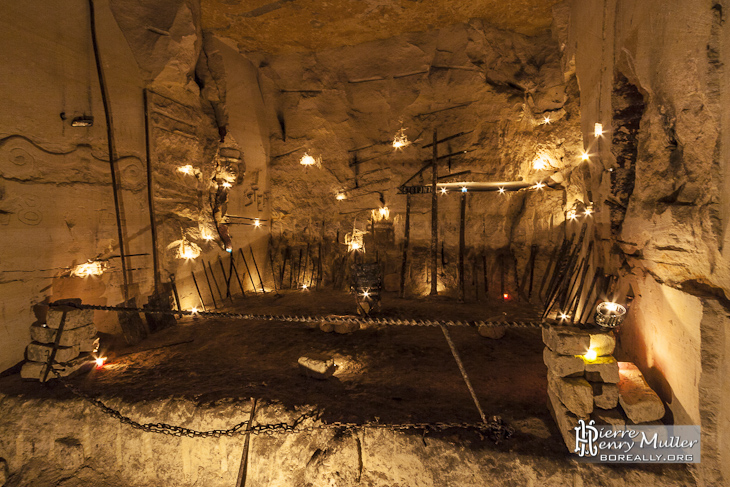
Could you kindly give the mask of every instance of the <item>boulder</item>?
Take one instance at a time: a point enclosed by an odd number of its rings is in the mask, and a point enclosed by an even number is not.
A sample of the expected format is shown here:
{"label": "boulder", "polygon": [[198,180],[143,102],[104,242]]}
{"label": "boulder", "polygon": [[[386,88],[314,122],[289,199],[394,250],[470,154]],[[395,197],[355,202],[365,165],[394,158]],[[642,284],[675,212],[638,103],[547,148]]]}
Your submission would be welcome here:
{"label": "boulder", "polygon": [[619,371],[620,379],[618,383],[619,395],[619,402],[626,416],[635,424],[646,423],[659,420],[665,415],[665,408],[663,403],[656,393],[651,389],[636,365],[626,362],[619,362]]}
{"label": "boulder", "polygon": [[347,334],[352,333],[360,329],[359,323],[355,322],[344,321],[342,322],[334,322],[334,329],[335,333],[342,334]]}

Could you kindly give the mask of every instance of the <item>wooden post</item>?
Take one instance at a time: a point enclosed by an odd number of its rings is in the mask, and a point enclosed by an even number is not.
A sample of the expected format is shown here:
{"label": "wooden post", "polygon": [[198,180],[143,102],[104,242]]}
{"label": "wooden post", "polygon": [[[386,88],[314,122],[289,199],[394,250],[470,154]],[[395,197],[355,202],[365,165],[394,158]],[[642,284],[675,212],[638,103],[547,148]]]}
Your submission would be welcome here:
{"label": "wooden post", "polygon": [[253,263],[256,271],[257,271],[257,275],[262,289],[261,288],[262,293],[265,293],[265,289],[259,269],[256,262],[254,253],[251,245],[250,244],[250,249],[252,260]]}
{"label": "wooden post", "polygon": [[213,291],[208,274],[205,263],[205,261],[203,261],[203,266],[204,274],[206,279],[213,303],[214,308],[217,308],[217,305]]}
{"label": "wooden post", "polygon": [[239,286],[242,292],[242,297],[246,297],[244,289],[242,285],[242,282],[239,276],[239,274],[237,270],[237,266],[235,264],[235,257],[232,253],[231,256],[231,264],[233,272],[235,275],[239,284]]}
{"label": "wooden post", "polygon": [[431,264],[430,268],[431,286],[430,295],[438,295],[437,280],[437,267],[438,237],[438,196],[436,187],[438,180],[438,169],[437,165],[438,153],[438,146],[437,129],[434,129],[433,137],[432,164],[432,187],[431,232]]}
{"label": "wooden post", "polygon": [[150,132],[148,98],[146,87],[143,91],[143,100],[145,120],[145,145],[147,164],[147,188],[148,206],[152,245],[153,272],[155,295],[159,293],[161,283],[157,240],[157,231],[154,204],[153,177],[151,152],[150,145]]}
{"label": "wooden post", "polygon": [[198,294],[203,311],[206,311],[205,305],[196,279],[194,274],[194,270],[191,270],[191,274],[196,290]]}
{"label": "wooden post", "polygon": [[239,251],[243,261],[246,268],[246,272],[248,273],[252,286],[255,295],[257,292],[255,284],[253,280],[253,277],[251,273],[244,254],[241,247],[240,249],[239,247]]}
{"label": "wooden post", "polygon": [[404,238],[402,262],[400,285],[400,297],[405,298],[405,286],[407,263],[409,243],[410,229],[411,196],[409,192],[406,196],[406,208],[405,225]]}
{"label": "wooden post", "polygon": [[459,279],[459,285],[458,298],[460,302],[464,302],[465,294],[464,255],[465,251],[465,224],[466,204],[467,192],[461,192],[460,209],[460,221],[459,244],[458,269]]}
{"label": "wooden post", "polygon": [[222,293],[216,279],[214,275],[214,272],[210,263],[209,261],[207,264],[211,275],[211,277],[221,299],[222,302],[225,298]]}

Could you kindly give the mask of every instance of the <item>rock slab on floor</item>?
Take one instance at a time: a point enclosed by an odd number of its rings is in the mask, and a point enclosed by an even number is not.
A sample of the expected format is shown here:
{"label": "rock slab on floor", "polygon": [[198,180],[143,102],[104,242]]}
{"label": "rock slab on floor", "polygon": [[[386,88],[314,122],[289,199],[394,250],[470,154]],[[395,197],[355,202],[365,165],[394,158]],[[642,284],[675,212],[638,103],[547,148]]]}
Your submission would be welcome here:
{"label": "rock slab on floor", "polygon": [[506,328],[501,326],[494,326],[480,325],[478,328],[478,332],[480,336],[492,339],[500,339],[504,337],[506,333]]}
{"label": "rock slab on floor", "polygon": [[593,410],[594,401],[593,396],[593,390],[590,384],[584,378],[560,378],[548,372],[548,390],[554,394],[570,412],[581,418],[587,418]]}
{"label": "rock slab on floor", "polygon": [[336,370],[336,365],[333,358],[325,355],[317,354],[308,354],[310,355],[301,356],[298,360],[299,370],[303,375],[317,379],[324,380],[330,378]]}
{"label": "rock slab on floor", "polygon": [[546,347],[543,352],[543,360],[549,371],[558,377],[582,376],[585,366],[584,361],[581,357],[573,355],[559,355]]}
{"label": "rock slab on floor", "polygon": [[660,420],[665,415],[665,408],[663,403],[656,393],[651,389],[636,365],[628,362],[619,362],[619,369],[620,379],[618,383],[619,395],[619,402],[626,416],[633,422],[637,424]]}

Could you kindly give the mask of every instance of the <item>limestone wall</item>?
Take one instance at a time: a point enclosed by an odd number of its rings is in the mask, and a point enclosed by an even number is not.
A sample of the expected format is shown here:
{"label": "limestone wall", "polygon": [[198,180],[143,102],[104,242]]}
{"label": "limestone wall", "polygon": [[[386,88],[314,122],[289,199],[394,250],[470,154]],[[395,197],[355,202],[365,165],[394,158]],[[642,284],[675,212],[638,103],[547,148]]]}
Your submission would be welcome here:
{"label": "limestone wall", "polygon": [[[621,296],[631,288],[636,298],[621,332],[619,347],[625,358],[637,362],[650,384],[670,406],[670,419],[679,424],[702,424],[708,451],[728,459],[729,448],[711,439],[728,425],[728,411],[702,389],[708,377],[727,374],[725,334],[707,324],[708,302],[726,303],[730,284],[725,247],[728,209],[725,110],[720,109],[727,94],[726,71],[722,64],[729,53],[724,41],[723,6],[720,2],[636,2],[616,0],[572,1],[557,8],[555,32],[562,47],[564,70],[575,70],[580,85],[582,130],[587,150],[595,155],[587,165],[590,176],[584,191],[596,201],[596,238],[600,243],[601,266],[621,276]],[[716,485],[727,470],[714,472],[708,466],[701,474],[709,485]],[[602,123],[606,133],[598,138],[593,135],[595,123]],[[713,320],[726,320],[727,307],[719,314],[712,310]]]}

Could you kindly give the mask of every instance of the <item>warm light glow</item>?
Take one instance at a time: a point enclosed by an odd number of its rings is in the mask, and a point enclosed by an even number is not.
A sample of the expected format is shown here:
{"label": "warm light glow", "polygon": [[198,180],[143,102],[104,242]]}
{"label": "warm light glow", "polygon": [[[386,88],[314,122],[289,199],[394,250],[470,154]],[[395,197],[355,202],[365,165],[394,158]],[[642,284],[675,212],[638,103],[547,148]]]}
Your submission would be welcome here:
{"label": "warm light glow", "polygon": [[543,119],[542,123],[545,124],[550,124],[551,122],[551,120],[549,116],[545,116]]}
{"label": "warm light glow", "polygon": [[447,190],[445,187],[442,187],[440,191],[442,195],[443,194],[447,194],[448,191]]}
{"label": "warm light glow", "polygon": [[618,309],[618,304],[614,302],[606,302],[602,304],[606,310],[610,312],[616,312]]}
{"label": "warm light glow", "polygon": [[595,350],[591,349],[590,349],[582,356],[588,361],[592,361],[596,360],[597,356],[597,352]]}
{"label": "warm light glow", "polygon": [[546,169],[549,165],[545,159],[543,158],[538,158],[533,161],[533,169],[538,170],[542,170]]}
{"label": "warm light glow", "polygon": [[603,127],[601,123],[595,123],[594,128],[594,136],[597,137],[601,136],[603,133]]}
{"label": "warm light glow", "polygon": [[201,229],[201,238],[202,238],[207,241],[210,241],[214,239],[214,235],[206,228],[202,228],[204,229]]}
{"label": "warm light glow", "polygon": [[193,307],[191,310],[192,315],[195,315],[199,313],[197,312],[199,312],[197,307]]}
{"label": "warm light glow", "polygon": [[411,144],[407,137],[405,133],[405,129],[401,128],[395,135],[393,140],[392,145],[395,150],[399,150]]}
{"label": "warm light glow", "polygon": [[461,192],[463,193],[466,193],[468,190],[466,186],[464,186],[461,188]]}
{"label": "warm light glow", "polygon": [[302,284],[302,290],[305,291],[308,289],[308,285],[306,284]]}
{"label": "warm light glow", "polygon": [[305,166],[309,166],[317,164],[319,161],[305,152],[305,153],[300,160],[300,164],[304,165]]}
{"label": "warm light glow", "polygon": [[389,217],[389,208],[387,207],[383,207],[379,208],[379,214],[382,219],[388,219]]}
{"label": "warm light glow", "polygon": [[254,226],[256,227],[260,227],[261,225],[260,219],[258,218],[257,217],[254,221]]}
{"label": "warm light glow", "polygon": [[502,194],[506,193],[505,192],[505,188],[504,187],[500,187],[499,189],[499,193]]}
{"label": "warm light glow", "polygon": [[[353,232],[345,235],[344,240],[345,245],[347,245],[349,251],[355,251],[364,252],[364,235],[368,232],[363,231],[353,228]],[[373,209],[373,215],[376,215],[376,213]]]}
{"label": "warm light glow", "polygon": [[201,249],[196,243],[190,242],[184,237],[181,240],[175,241],[168,245],[168,249],[172,248],[177,247],[176,257],[180,259],[188,259],[188,260],[197,258],[201,253]]}
{"label": "warm light glow", "polygon": [[370,295],[369,291],[364,291],[361,296],[365,298],[368,298]]}
{"label": "warm light glow", "polygon": [[226,181],[225,180],[222,184],[223,187],[227,189],[230,189],[232,186],[230,182]]}
{"label": "warm light glow", "polygon": [[568,320],[570,317],[570,315],[564,312],[561,312],[559,315],[559,317],[561,321]]}
{"label": "warm light glow", "polygon": [[336,197],[336,200],[341,201],[346,199],[347,197],[345,193],[339,192],[341,193],[337,193],[335,197]]}
{"label": "warm light glow", "polygon": [[80,277],[97,276],[102,275],[106,266],[105,262],[95,261],[90,261],[83,264],[78,265],[71,271],[71,275],[76,277]]}
{"label": "warm light glow", "polygon": [[589,160],[589,154],[585,152],[584,151],[581,155],[581,159],[585,161],[588,160]]}
{"label": "warm light glow", "polygon": [[187,175],[190,175],[194,173],[194,168],[192,165],[188,164],[189,165],[179,166],[176,170],[180,172]]}
{"label": "warm light glow", "polygon": [[577,214],[575,209],[571,209],[570,211],[569,209],[566,215],[566,216],[568,220],[574,220],[577,218]]}
{"label": "warm light glow", "polygon": [[591,209],[587,208],[586,208],[584,212],[585,217],[586,216],[590,216],[593,213]]}
{"label": "warm light glow", "polygon": [[533,187],[533,189],[535,189],[539,190],[545,187],[545,184],[541,182],[537,182]]}
{"label": "warm light glow", "polygon": [[107,357],[97,357],[95,360],[96,368],[98,369],[102,368],[105,364],[107,359]]}
{"label": "warm light glow", "polygon": [[349,246],[349,250],[360,250],[362,247],[360,243],[352,241]]}
{"label": "warm light glow", "polygon": [[510,296],[508,293],[504,293],[503,295],[503,299],[506,300],[507,300],[511,297]]}

